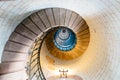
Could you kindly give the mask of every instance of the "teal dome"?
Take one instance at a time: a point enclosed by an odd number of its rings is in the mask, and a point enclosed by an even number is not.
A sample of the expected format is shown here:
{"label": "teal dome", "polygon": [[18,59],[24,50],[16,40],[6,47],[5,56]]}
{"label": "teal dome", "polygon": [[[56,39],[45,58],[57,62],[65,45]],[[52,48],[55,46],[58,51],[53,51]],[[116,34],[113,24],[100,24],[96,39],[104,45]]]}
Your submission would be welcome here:
{"label": "teal dome", "polygon": [[61,28],[60,28],[55,32],[53,41],[55,46],[60,50],[64,51],[68,51],[74,48],[76,44],[76,37],[75,33],[71,30],[67,28],[63,27]]}

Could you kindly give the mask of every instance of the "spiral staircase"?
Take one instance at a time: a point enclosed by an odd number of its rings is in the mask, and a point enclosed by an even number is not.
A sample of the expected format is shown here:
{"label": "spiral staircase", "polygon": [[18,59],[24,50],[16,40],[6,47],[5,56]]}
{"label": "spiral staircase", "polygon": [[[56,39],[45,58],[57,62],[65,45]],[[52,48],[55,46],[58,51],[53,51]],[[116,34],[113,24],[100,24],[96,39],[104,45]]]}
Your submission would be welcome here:
{"label": "spiral staircase", "polygon": [[[88,46],[90,39],[90,35],[89,28],[85,21],[84,21],[82,17],[75,12],[67,9],[61,8],[49,8],[38,11],[32,14],[21,22],[17,27],[15,30],[11,35],[5,46],[2,59],[2,63],[0,65],[0,80],[17,80],[27,80],[27,79],[34,80],[46,80],[46,79],[42,71],[41,65],[40,62],[40,52],[43,41],[45,40],[46,44],[47,47],[51,55],[61,60],[71,60],[80,57],[84,53]],[[68,51],[64,51],[60,50],[54,45],[53,38],[54,35],[56,30],[60,28],[63,26],[67,28],[72,30],[75,34],[77,40],[76,44],[74,48]],[[30,53],[28,57],[26,53]]]}
{"label": "spiral staircase", "polygon": [[[0,80],[27,80],[25,79],[38,80],[43,79],[54,80],[55,79],[54,75],[59,75],[59,67],[64,65],[64,69],[69,70],[68,74],[74,74],[80,77],[73,76],[75,80],[79,80],[80,78],[84,80],[120,80],[120,57],[119,59],[120,53],[120,36],[119,38],[120,32],[120,26],[119,28],[120,23],[119,19],[120,19],[120,0],[0,0]],[[60,46],[61,39],[61,35],[59,38],[52,34],[55,30],[55,34],[60,29],[63,27],[70,29],[75,35],[76,39],[76,44],[71,47],[66,51],[65,45]],[[78,40],[81,41],[80,47],[76,50],[82,51],[79,53],[74,51],[74,55],[69,53],[77,47]],[[87,35],[87,31],[83,33],[82,32],[78,33],[83,27],[84,25],[89,29]],[[79,40],[78,39],[77,35],[81,34],[82,38],[84,33],[86,33],[85,39]],[[52,40],[48,42],[47,38],[52,38]],[[53,50],[49,49],[50,46],[55,49]],[[82,27],[78,27],[79,24]],[[81,21],[81,24],[78,23]],[[86,22],[87,24],[83,24]],[[85,42],[85,44],[81,44]],[[46,44],[48,43],[51,45]],[[72,78],[67,78],[70,79]]]}

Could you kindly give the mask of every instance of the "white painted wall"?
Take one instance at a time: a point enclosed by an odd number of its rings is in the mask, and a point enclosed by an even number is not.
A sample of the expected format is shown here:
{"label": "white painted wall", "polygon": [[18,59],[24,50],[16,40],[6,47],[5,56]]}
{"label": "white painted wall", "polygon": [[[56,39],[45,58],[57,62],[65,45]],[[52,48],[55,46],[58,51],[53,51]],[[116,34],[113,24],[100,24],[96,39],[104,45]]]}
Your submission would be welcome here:
{"label": "white painted wall", "polygon": [[[83,56],[82,57],[79,63],[77,62],[79,70],[75,72],[77,73],[85,80],[119,80],[120,78],[120,57],[119,59],[120,53],[120,28],[120,5],[120,1],[118,0],[17,0],[15,1],[4,1],[0,2],[0,56],[1,56],[5,45],[10,35],[14,30],[17,25],[26,17],[35,11],[38,10],[45,8],[52,7],[58,7],[70,9],[77,12],[78,13],[85,19],[90,28],[91,36],[90,44],[87,50]],[[76,67],[76,65],[72,65],[75,67]]]}

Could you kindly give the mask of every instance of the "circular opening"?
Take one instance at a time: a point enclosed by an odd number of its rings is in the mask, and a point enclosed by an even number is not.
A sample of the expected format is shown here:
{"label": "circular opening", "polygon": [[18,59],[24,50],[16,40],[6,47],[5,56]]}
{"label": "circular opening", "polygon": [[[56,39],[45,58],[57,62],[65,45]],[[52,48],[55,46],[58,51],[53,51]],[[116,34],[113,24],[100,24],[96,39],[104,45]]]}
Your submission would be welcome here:
{"label": "circular opening", "polygon": [[61,30],[63,31],[64,34],[66,31],[66,29]]}

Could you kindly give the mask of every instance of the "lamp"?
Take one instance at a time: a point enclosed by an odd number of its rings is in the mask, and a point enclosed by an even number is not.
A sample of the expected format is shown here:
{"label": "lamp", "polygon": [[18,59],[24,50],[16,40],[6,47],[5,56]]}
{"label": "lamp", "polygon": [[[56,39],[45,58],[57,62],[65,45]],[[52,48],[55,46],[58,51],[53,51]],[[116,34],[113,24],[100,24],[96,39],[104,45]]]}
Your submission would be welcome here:
{"label": "lamp", "polygon": [[64,70],[59,70],[60,74],[60,78],[67,78],[67,74],[68,70],[66,70],[62,69]]}

